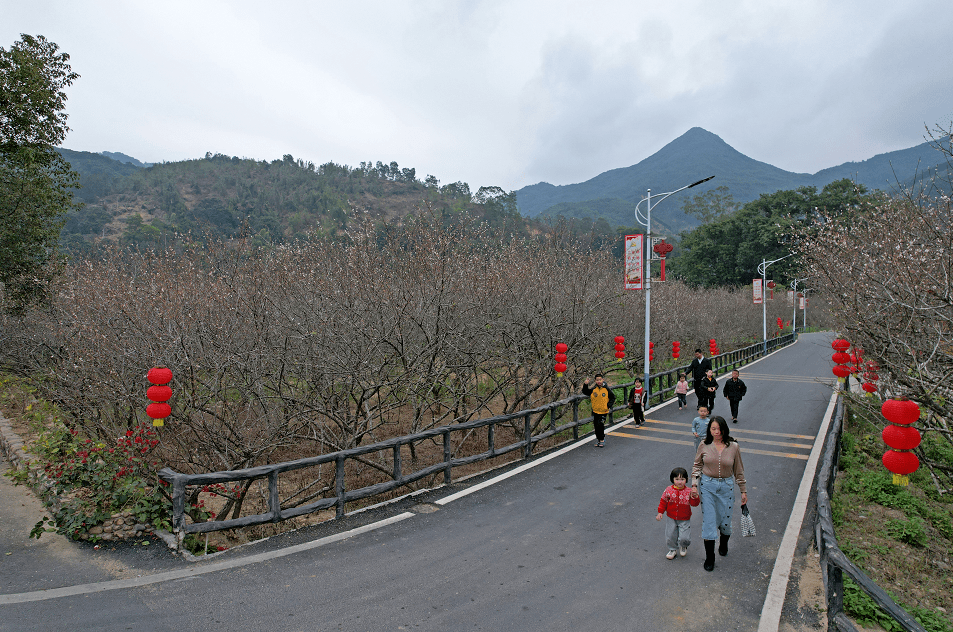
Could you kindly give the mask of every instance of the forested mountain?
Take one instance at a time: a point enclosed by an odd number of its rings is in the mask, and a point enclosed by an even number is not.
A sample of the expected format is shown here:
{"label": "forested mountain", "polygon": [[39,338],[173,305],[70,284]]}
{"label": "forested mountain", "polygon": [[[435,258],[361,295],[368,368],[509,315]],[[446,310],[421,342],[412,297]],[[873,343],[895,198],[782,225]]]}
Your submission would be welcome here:
{"label": "forested mountain", "polygon": [[61,236],[65,247],[73,253],[86,251],[102,240],[132,244],[161,243],[175,233],[189,232],[227,238],[245,234],[262,244],[279,242],[309,234],[336,235],[342,233],[358,212],[379,220],[400,219],[427,206],[440,214],[453,215],[466,211],[514,234],[525,234],[529,224],[516,212],[515,195],[496,187],[482,187],[473,194],[464,181],[441,186],[433,175],[418,181],[414,168],[400,168],[397,163],[363,163],[356,168],[329,163],[318,166],[288,156],[270,162],[208,154],[203,159],[157,164],[147,168],[136,167],[133,162],[122,163],[99,154],[59,150],[81,176],[82,188],[75,194],[86,206],[69,214]]}
{"label": "forested mountain", "polygon": [[[650,187],[655,194],[670,191],[714,174],[715,179],[692,190],[693,195],[725,185],[736,202],[744,203],[757,199],[761,194],[810,186],[820,189],[834,181],[849,178],[871,190],[889,190],[898,178],[905,184],[919,168],[920,172],[941,164],[947,169],[942,156],[928,142],[909,149],[882,154],[861,162],[850,162],[812,174],[790,172],[750,158],[734,149],[715,134],[697,127],[690,130],[638,164],[605,172],[583,183],[555,186],[544,182],[522,188],[516,192],[519,211],[528,216],[603,217],[613,226],[631,226],[634,207]],[[681,201],[673,199],[666,202],[653,217],[653,226],[657,220],[677,231],[697,225],[698,220],[681,212]]]}

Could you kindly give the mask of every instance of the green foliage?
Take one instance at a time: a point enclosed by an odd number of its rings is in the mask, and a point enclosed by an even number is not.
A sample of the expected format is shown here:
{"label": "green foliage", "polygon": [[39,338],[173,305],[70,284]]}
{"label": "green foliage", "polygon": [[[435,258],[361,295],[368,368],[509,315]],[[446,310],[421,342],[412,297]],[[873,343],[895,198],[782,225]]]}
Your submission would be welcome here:
{"label": "green foliage", "polygon": [[42,37],[24,36],[8,50],[0,47],[0,288],[10,311],[22,311],[28,304],[45,303],[49,298],[48,286],[56,272],[56,251],[64,214],[73,207],[72,190],[78,184],[77,175],[53,148],[64,140],[67,131],[64,90],[79,76],[71,72],[68,54],[57,52],[58,46]]}
{"label": "green foliage", "polygon": [[[888,632],[903,632],[904,628],[891,617],[881,610],[879,606],[854,582],[845,575],[844,580],[844,609],[852,618],[865,627],[879,626]],[[903,607],[929,632],[953,632],[953,626],[938,613],[921,607]],[[887,591],[891,598],[897,601],[895,597]]]}
{"label": "green foliage", "polygon": [[720,186],[694,196],[683,203],[682,208],[683,213],[697,218],[702,224],[706,224],[728,215],[737,210],[740,206],[733,198],[727,186]]}
{"label": "green foliage", "polygon": [[[156,432],[151,426],[141,425],[117,438],[113,445],[82,437],[57,420],[31,444],[30,451],[39,457],[42,470],[52,485],[51,492],[61,497],[63,501],[55,511],[49,528],[44,517],[34,528],[30,537],[39,537],[45,531],[53,531],[74,538],[116,513],[130,510],[137,521],[158,528],[168,528],[168,518],[171,514],[171,503],[155,474],[151,453],[159,443]],[[15,474],[16,482],[24,482],[27,476],[26,470]]]}
{"label": "green foliage", "polygon": [[885,531],[889,537],[912,546],[921,547],[925,546],[927,542],[927,535],[924,526],[924,521],[920,518],[916,516],[908,519],[894,519],[888,520],[885,524]]}
{"label": "green foliage", "polygon": [[[708,287],[723,285],[737,286],[750,284],[752,279],[760,276],[758,267],[762,260],[776,260],[789,254],[791,236],[797,226],[811,224],[819,207],[845,214],[865,197],[865,189],[845,180],[828,184],[820,194],[813,186],[762,195],[733,213],[721,216],[683,235],[680,242],[680,254],[671,261],[670,268],[672,273],[690,283]],[[796,257],[777,262],[769,271],[769,276],[785,288],[796,275],[798,264]]]}

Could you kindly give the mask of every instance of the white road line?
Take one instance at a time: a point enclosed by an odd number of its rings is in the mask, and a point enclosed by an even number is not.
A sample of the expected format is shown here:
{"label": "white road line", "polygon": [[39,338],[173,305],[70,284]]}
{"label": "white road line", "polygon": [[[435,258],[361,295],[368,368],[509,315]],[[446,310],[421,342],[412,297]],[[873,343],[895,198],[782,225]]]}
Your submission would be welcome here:
{"label": "white road line", "polygon": [[810,500],[810,494],[825,438],[837,404],[838,391],[834,390],[831,396],[830,402],[810,456],[781,542],[762,610],[758,632],[778,632],[781,615],[798,538]]}
{"label": "white road line", "polygon": [[0,595],[0,605],[30,602],[136,587],[197,576],[266,561],[294,554],[316,548],[384,527],[417,515],[411,512],[405,512],[396,516],[324,538],[274,551],[257,554],[241,558],[133,578],[93,583],[31,592]]}

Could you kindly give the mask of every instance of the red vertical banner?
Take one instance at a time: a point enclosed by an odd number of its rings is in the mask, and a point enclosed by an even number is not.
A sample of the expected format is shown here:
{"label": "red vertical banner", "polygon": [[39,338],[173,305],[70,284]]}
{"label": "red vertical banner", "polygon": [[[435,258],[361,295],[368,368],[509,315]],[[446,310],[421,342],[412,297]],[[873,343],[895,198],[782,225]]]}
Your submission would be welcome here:
{"label": "red vertical banner", "polygon": [[629,290],[643,290],[644,262],[644,235],[626,235],[625,240],[625,270],[624,289]]}
{"label": "red vertical banner", "polygon": [[753,281],[753,300],[754,304],[762,304],[764,299],[763,288],[762,283],[762,279],[756,277]]}

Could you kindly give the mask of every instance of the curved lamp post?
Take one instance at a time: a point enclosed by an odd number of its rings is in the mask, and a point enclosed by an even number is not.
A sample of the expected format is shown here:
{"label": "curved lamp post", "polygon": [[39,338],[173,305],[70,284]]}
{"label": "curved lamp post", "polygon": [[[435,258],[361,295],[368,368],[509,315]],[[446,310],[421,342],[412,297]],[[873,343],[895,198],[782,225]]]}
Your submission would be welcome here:
{"label": "curved lamp post", "polygon": [[767,352],[766,302],[764,294],[764,290],[766,283],[766,271],[768,266],[782,260],[795,254],[792,252],[785,256],[771,261],[762,260],[762,263],[758,267],[758,271],[762,277],[762,295],[763,317],[763,351],[766,356]]}
{"label": "curved lamp post", "polygon": [[[651,213],[653,204],[651,189],[647,189],[647,196],[638,202],[634,210],[636,222],[646,227],[645,243],[643,250],[646,258],[644,262],[645,318],[644,363],[644,375],[643,384],[647,394],[651,396],[651,386],[649,381],[650,363],[650,351],[649,347],[650,337],[650,308],[651,302],[650,298],[651,286],[650,278],[651,252]],[[713,179],[714,175],[670,192],[657,195],[656,206],[670,196],[683,190],[691,188]],[[639,205],[647,200],[647,211],[643,216],[639,209]]]}

